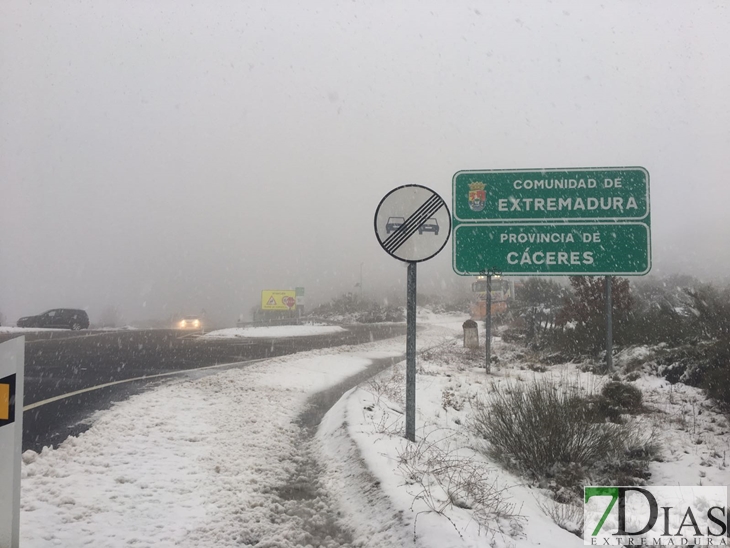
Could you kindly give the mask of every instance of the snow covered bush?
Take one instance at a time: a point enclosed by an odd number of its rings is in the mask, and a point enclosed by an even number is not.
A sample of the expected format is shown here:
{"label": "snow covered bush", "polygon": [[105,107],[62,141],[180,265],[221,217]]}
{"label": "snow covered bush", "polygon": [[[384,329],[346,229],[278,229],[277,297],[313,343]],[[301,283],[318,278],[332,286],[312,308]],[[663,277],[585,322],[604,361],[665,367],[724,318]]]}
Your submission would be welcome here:
{"label": "snow covered bush", "polygon": [[405,320],[405,314],[402,307],[392,305],[386,302],[382,304],[371,300],[363,299],[358,294],[348,293],[333,299],[329,302],[318,306],[311,311],[308,316],[323,320],[344,323],[368,323],[391,322],[401,322]]}
{"label": "snow covered bush", "polygon": [[[605,422],[605,405],[614,411],[626,411],[624,398],[634,390],[612,389],[607,392],[612,399],[588,393],[576,382],[559,383],[549,378],[544,378],[528,383],[494,383],[489,390],[490,396],[473,402],[472,427],[476,435],[488,442],[487,451],[492,457],[509,467],[525,474],[554,490],[558,502],[567,502],[578,496],[589,478],[598,485],[623,485],[629,483],[613,483],[621,478],[640,485],[648,476],[646,469],[656,450],[650,439],[634,432],[630,425]],[[616,392],[621,392],[621,397],[616,397]]]}
{"label": "snow covered bush", "polygon": [[595,399],[594,419],[596,422],[606,420],[617,423],[621,421],[621,415],[635,415],[643,412],[642,393],[640,389],[630,384],[626,383],[611,381],[602,386],[600,395]]}
{"label": "snow covered bush", "polygon": [[581,466],[590,466],[608,455],[615,454],[622,446],[622,430],[614,424],[598,424],[590,420],[590,406],[578,384],[569,384],[563,388],[558,387],[553,380],[545,378],[529,383],[495,384],[489,389],[490,397],[486,400],[475,401],[474,426],[477,433],[489,442],[491,452],[502,461],[532,473],[538,477],[543,476],[557,463],[575,463]]}

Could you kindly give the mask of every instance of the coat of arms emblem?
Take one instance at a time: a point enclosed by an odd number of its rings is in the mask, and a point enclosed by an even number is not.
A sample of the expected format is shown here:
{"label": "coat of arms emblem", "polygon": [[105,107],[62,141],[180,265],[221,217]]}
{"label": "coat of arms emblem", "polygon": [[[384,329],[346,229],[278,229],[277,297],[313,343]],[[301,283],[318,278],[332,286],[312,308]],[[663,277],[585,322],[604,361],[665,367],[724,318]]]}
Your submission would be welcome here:
{"label": "coat of arms emblem", "polygon": [[480,182],[471,182],[469,186],[468,200],[470,209],[476,212],[483,210],[486,204],[486,195],[485,184]]}

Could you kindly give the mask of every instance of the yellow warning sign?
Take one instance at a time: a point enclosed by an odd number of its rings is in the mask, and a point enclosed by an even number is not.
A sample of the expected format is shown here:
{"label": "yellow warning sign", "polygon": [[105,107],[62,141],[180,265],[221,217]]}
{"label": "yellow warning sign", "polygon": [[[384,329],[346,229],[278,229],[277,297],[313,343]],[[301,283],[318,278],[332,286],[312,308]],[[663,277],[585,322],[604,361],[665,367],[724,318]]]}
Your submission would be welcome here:
{"label": "yellow warning sign", "polygon": [[0,420],[8,420],[10,417],[10,384],[0,384]]}
{"label": "yellow warning sign", "polygon": [[296,309],[296,294],[295,290],[263,290],[261,294],[261,310],[281,310],[283,311]]}

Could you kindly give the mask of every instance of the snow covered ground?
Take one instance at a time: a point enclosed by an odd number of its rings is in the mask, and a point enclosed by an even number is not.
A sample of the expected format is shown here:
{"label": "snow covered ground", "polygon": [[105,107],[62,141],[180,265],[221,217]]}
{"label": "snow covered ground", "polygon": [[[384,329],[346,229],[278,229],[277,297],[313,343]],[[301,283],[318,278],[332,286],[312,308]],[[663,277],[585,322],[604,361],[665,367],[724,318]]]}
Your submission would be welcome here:
{"label": "snow covered ground", "polygon": [[59,331],[59,329],[43,328],[29,328],[9,326],[0,326],[0,333],[17,333],[21,334],[26,333],[31,333],[41,331]]}
{"label": "snow covered ground", "polygon": [[[582,371],[579,364],[561,364],[540,373],[522,349],[494,338],[493,353],[500,358],[488,377],[482,368],[483,348],[472,356],[457,340],[432,350],[419,357],[417,384],[417,444],[410,444],[403,439],[404,367],[402,363],[346,394],[326,417],[318,434],[333,489],[342,506],[350,512],[361,512],[361,519],[353,523],[361,539],[379,539],[372,546],[393,545],[387,538],[396,527],[387,528],[384,515],[404,527],[420,547],[484,546],[526,548],[535,546],[558,547],[583,546],[583,540],[557,526],[545,511],[553,507],[547,492],[526,484],[525,480],[506,471],[479,451],[479,445],[468,429],[472,401],[488,392],[492,383],[530,382],[546,375],[558,380],[576,382],[588,390],[598,391],[606,378]],[[646,434],[653,433],[662,444],[662,462],[651,462],[651,485],[730,485],[730,425],[725,417],[717,412],[698,389],[681,384],[671,385],[663,379],[645,375],[634,382],[644,393],[644,404],[651,410],[637,421]],[[468,473],[476,469],[490,471],[483,485],[493,485],[504,497],[505,508],[480,524],[479,508],[460,483],[469,478],[452,470],[438,478],[422,472],[461,463]],[[648,348],[627,349],[617,360],[631,362],[652,357]],[[387,496],[372,500],[373,484]]]}
{"label": "snow covered ground", "polygon": [[[403,363],[348,392],[326,415],[314,439],[305,434],[298,423],[314,395],[365,369],[374,360],[403,355],[404,337],[362,345],[300,353],[195,379],[178,380],[132,398],[98,415],[90,429],[53,450],[25,453],[22,471],[21,536],[24,548],[98,546],[108,547],[135,546],[215,548],[233,546],[282,547],[305,546],[434,546],[556,547],[582,546],[582,540],[555,525],[540,507],[542,493],[488,460],[477,449],[466,428],[471,397],[488,389],[487,375],[479,367],[484,355],[469,356],[460,344],[462,318],[420,311],[418,343],[417,444],[403,440]],[[636,381],[645,391],[646,402],[658,411],[647,420],[658,422],[665,444],[664,462],[652,463],[652,484],[728,485],[730,477],[724,454],[730,460],[730,436],[726,420],[709,409],[699,390],[650,377]],[[412,475],[412,465],[431,452],[477,465],[503,493],[508,506],[485,527],[479,525],[478,509],[453,496],[449,502],[438,485],[426,490]],[[588,384],[602,381],[570,364],[551,367],[547,373],[532,372],[520,351],[496,339],[493,350],[501,359],[488,379],[494,382],[527,381],[541,375],[571,375]]]}
{"label": "snow covered ground", "polygon": [[202,336],[201,338],[237,338],[241,337],[250,338],[273,338],[298,337],[328,334],[342,332],[346,330],[341,327],[328,325],[290,325],[288,326],[271,326],[236,328],[229,328],[212,331]]}

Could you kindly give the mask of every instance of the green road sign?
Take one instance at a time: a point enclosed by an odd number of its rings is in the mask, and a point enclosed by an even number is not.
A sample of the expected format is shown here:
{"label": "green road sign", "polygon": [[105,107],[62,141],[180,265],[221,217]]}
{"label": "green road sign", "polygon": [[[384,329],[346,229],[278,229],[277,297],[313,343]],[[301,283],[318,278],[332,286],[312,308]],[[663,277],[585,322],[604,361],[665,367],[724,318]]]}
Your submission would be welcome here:
{"label": "green road sign", "polygon": [[497,271],[513,275],[643,275],[649,272],[651,265],[649,175],[646,169],[639,167],[602,167],[596,168],[461,171],[453,176],[453,267],[456,273],[463,275],[478,275],[487,271]]}
{"label": "green road sign", "polygon": [[453,233],[453,266],[456,273],[462,275],[479,275],[488,270],[497,271],[505,275],[644,275],[651,269],[650,232],[648,224],[632,222],[628,223],[513,223],[500,225],[463,223],[455,226]]}
{"label": "green road sign", "polygon": [[649,221],[649,173],[642,167],[617,167],[607,168],[505,170],[461,171],[455,174],[453,180],[453,218],[455,223],[482,222],[557,221],[561,220],[582,221],[590,220],[603,221]]}

